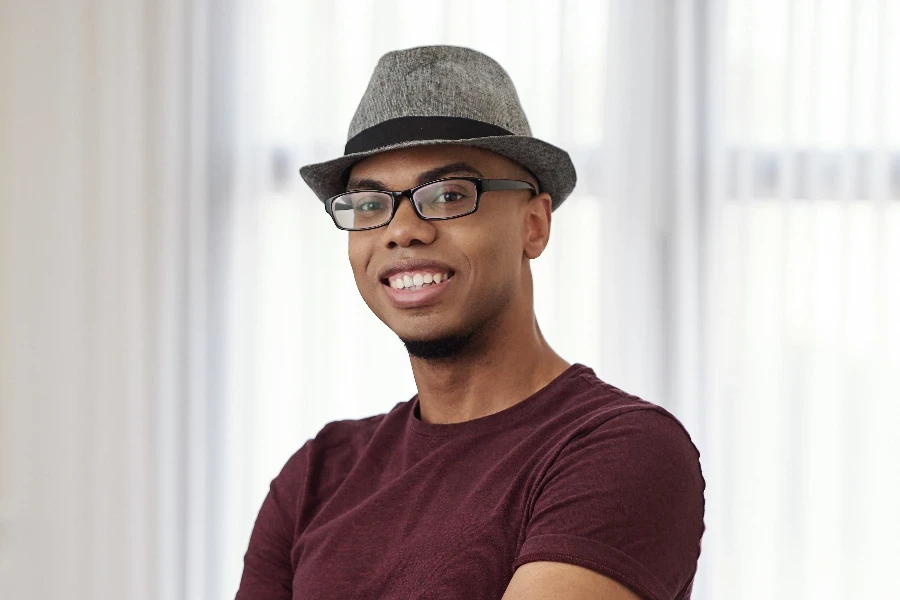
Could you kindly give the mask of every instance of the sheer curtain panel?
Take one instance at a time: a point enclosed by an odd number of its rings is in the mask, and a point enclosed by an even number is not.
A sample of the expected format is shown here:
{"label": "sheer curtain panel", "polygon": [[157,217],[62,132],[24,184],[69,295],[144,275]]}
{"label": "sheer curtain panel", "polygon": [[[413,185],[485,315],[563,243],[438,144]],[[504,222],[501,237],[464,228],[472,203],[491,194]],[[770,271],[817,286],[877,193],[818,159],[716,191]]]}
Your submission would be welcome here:
{"label": "sheer curtain panel", "polygon": [[223,409],[216,399],[217,294],[218,278],[212,263],[223,239],[216,224],[222,221],[224,130],[215,123],[227,88],[217,72],[229,23],[227,4],[170,0],[33,0],[0,3],[0,251],[0,587],[0,597],[11,599],[207,599],[227,597],[218,564],[220,495],[216,490],[217,420]]}

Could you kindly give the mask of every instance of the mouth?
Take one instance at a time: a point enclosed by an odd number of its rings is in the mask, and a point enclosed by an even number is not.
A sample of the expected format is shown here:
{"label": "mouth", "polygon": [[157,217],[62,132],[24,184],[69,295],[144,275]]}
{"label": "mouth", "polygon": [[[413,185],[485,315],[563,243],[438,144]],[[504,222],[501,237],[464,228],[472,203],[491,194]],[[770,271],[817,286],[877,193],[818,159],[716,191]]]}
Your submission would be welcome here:
{"label": "mouth", "polygon": [[451,270],[442,271],[431,269],[427,270],[407,271],[394,273],[390,277],[382,278],[381,282],[384,290],[391,303],[399,308],[411,308],[425,306],[432,304],[451,286],[455,273]]}
{"label": "mouth", "polygon": [[402,271],[381,279],[382,284],[393,289],[403,291],[413,291],[433,286],[437,286],[450,280],[455,273],[451,270],[434,270]]}

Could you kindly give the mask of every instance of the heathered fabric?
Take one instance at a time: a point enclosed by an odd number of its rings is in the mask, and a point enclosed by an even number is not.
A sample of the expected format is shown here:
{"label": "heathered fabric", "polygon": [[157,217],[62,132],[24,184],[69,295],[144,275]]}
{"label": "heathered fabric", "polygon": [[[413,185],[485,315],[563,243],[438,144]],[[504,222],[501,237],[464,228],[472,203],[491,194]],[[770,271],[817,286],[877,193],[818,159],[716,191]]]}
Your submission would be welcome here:
{"label": "heathered fabric", "polygon": [[345,191],[343,176],[352,165],[367,156],[393,149],[436,144],[466,145],[487,149],[507,157],[529,169],[539,181],[541,189],[551,195],[554,210],[570,195],[576,183],[576,170],[567,152],[533,136],[513,83],[504,69],[492,58],[470,48],[440,45],[419,47],[389,52],[380,58],[349,127],[347,141],[367,128],[391,119],[408,116],[434,116],[463,117],[498,126],[510,131],[513,135],[472,138],[464,140],[430,140],[399,143],[374,150],[349,154],[329,161],[304,166],[299,170],[303,178],[321,201]]}
{"label": "heathered fabric", "polygon": [[349,127],[347,140],[365,129],[389,119],[405,116],[440,116],[463,117],[497,125],[518,136],[531,136],[532,132],[512,81],[506,71],[492,58],[469,48],[453,46],[426,46],[386,53],[379,61]]}
{"label": "heathered fabric", "polygon": [[417,396],[378,416],[329,423],[289,459],[271,483],[252,532],[236,600],[413,599],[500,600],[517,566],[533,561],[556,561],[583,566],[617,580],[646,600],[690,599],[704,527],[704,483],[697,450],[679,421],[668,411],[602,382],[588,366],[574,364],[545,388],[506,410],[462,423],[436,424],[420,421]]}

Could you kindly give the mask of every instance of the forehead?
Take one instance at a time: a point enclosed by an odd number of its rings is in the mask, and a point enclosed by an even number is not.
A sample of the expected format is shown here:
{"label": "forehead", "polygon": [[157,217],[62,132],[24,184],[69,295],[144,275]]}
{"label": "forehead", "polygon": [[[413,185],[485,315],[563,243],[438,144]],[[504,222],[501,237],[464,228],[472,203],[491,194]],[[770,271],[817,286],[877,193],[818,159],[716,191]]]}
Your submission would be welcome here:
{"label": "forehead", "polygon": [[382,180],[395,179],[404,179],[415,176],[422,172],[451,163],[466,163],[485,176],[497,176],[516,169],[516,163],[494,152],[469,146],[439,145],[398,149],[370,156],[354,164],[348,175],[349,180],[368,178]]}

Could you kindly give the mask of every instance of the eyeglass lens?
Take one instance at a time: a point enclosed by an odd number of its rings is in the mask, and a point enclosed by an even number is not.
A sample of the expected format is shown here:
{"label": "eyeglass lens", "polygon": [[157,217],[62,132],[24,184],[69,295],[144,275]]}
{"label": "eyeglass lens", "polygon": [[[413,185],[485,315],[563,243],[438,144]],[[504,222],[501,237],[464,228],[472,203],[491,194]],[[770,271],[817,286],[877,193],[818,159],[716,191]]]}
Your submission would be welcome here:
{"label": "eyeglass lens", "polygon": [[[444,219],[467,214],[474,209],[477,197],[476,184],[471,181],[454,179],[435,182],[417,189],[413,194],[413,200],[419,213],[426,218]],[[359,191],[341,195],[332,201],[332,213],[339,226],[346,229],[365,229],[382,225],[390,221],[392,209],[392,197],[388,194],[376,191]]]}

